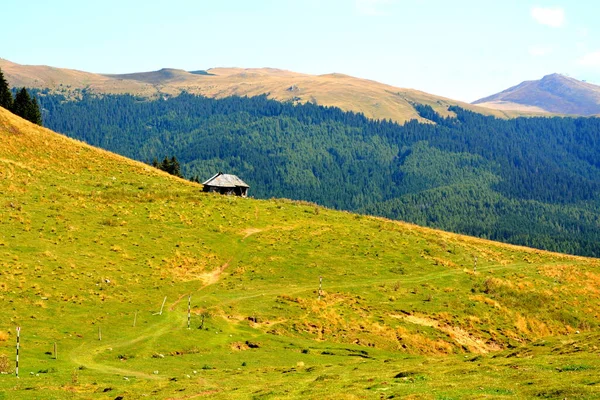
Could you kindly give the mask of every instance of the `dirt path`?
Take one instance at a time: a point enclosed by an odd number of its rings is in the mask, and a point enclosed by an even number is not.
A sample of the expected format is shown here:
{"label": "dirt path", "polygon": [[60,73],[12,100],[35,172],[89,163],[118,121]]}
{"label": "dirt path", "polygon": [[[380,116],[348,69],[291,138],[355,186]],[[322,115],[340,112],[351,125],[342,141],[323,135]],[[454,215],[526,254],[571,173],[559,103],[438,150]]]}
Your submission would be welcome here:
{"label": "dirt path", "polygon": [[[70,352],[69,356],[72,362],[77,365],[84,366],[89,369],[105,373],[120,375],[127,377],[132,377],[155,380],[166,379],[161,376],[103,364],[95,361],[96,357],[104,353],[118,348],[130,346],[145,340],[160,337],[167,333],[167,332],[173,324],[171,320],[173,317],[167,315],[162,318],[159,329],[154,325],[150,328],[138,333],[135,338],[127,340],[111,341],[107,341],[98,346],[91,343],[84,343]],[[204,284],[197,290],[199,291],[217,282],[222,274],[233,259],[233,257],[224,264],[215,270],[200,276]],[[188,293],[182,295],[168,308],[172,312],[177,305]]]}
{"label": "dirt path", "polygon": [[89,369],[104,373],[120,375],[124,377],[133,377],[154,380],[161,380],[167,378],[161,376],[129,369],[111,366],[104,364],[95,361],[95,358],[103,353],[123,347],[127,347],[148,339],[160,337],[168,331],[171,325],[171,321],[164,317],[160,327],[153,326],[137,334],[135,338],[127,340],[111,341],[107,341],[100,345],[94,345],[88,342],[84,343],[70,352],[69,356],[71,360],[75,365],[84,366]]}
{"label": "dirt path", "polygon": [[[231,258],[224,264],[218,268],[212,271],[207,273],[201,274],[199,278],[204,283],[201,287],[197,289],[197,293],[208,286],[218,282],[222,274],[228,267],[233,258]],[[173,311],[175,308],[181,301],[186,296],[190,294],[185,293],[180,295],[178,299],[173,303],[169,306],[169,311]]]}
{"label": "dirt path", "polygon": [[[73,363],[103,373],[120,375],[124,377],[133,377],[151,380],[164,380],[164,376],[104,364],[94,360],[108,351],[129,346],[150,339],[156,339],[165,335],[171,327],[178,323],[174,320],[180,316],[176,313],[167,313],[157,323],[142,331],[137,331],[134,338],[121,340],[97,342],[87,342],[74,349],[69,353],[69,357]],[[408,315],[392,315],[392,317],[402,319],[408,322],[420,325],[432,327],[448,334],[454,341],[475,353],[486,353],[492,351],[501,350],[498,346],[488,343],[481,339],[460,328],[442,324],[438,321],[424,316]],[[371,287],[385,283],[394,283],[399,281],[403,284],[412,284],[429,280],[434,274],[436,277],[466,273],[462,270],[450,270],[441,274],[438,272],[410,278],[378,279],[366,280],[328,286],[328,290],[340,290],[353,287],[364,287],[366,291]],[[199,277],[204,284],[196,290],[199,291],[218,282],[222,274],[229,266],[233,258],[232,258],[218,268]],[[283,288],[275,288],[246,296],[242,296],[222,302],[220,305],[242,301],[246,299],[263,296],[274,296],[283,293]],[[297,294],[314,290],[313,284],[285,289],[286,295]],[[500,265],[481,268],[479,273],[498,271],[509,267]],[[184,293],[168,308],[172,311],[188,294]],[[244,239],[263,230],[253,228],[245,231]],[[202,392],[193,396],[203,396],[211,393]]]}
{"label": "dirt path", "polygon": [[250,236],[257,233],[262,232],[262,229],[254,228],[248,228],[246,229],[245,229],[240,233],[244,234],[242,241],[249,237]]}
{"label": "dirt path", "polygon": [[233,258],[230,258],[227,262],[218,268],[208,273],[207,273],[200,275],[200,279],[204,281],[204,285],[199,289],[197,290],[201,290],[207,286],[211,285],[217,282],[220,278],[222,274],[226,269],[229,265]]}

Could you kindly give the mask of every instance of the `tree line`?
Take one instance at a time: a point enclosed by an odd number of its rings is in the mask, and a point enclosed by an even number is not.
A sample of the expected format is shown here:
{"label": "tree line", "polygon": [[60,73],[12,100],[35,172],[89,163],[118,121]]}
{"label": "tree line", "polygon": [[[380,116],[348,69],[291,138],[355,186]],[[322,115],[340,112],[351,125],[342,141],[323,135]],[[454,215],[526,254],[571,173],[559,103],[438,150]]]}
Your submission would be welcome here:
{"label": "tree line", "polygon": [[35,96],[30,96],[29,92],[24,88],[18,90],[13,99],[13,94],[0,68],[0,106],[25,119],[35,124],[42,125],[42,117],[39,105]]}
{"label": "tree line", "polygon": [[401,125],[388,120],[374,122],[360,114],[308,103],[297,105],[270,100],[265,97],[212,99],[185,93],[176,97],[151,101],[129,95],[106,95],[98,97],[82,92],[79,101],[68,101],[64,96],[47,92],[40,95],[46,126],[89,143],[140,160],[158,160],[166,154],[176,155],[182,176],[208,178],[218,171],[236,174],[250,184],[254,195],[261,198],[282,197],[312,201],[329,207],[386,216],[457,232],[551,250],[587,255],[600,256],[600,132],[600,118],[521,118],[505,120],[485,116],[455,107],[451,108],[452,117],[442,117],[427,105],[414,105],[421,116],[436,123],[421,123],[414,120]]}

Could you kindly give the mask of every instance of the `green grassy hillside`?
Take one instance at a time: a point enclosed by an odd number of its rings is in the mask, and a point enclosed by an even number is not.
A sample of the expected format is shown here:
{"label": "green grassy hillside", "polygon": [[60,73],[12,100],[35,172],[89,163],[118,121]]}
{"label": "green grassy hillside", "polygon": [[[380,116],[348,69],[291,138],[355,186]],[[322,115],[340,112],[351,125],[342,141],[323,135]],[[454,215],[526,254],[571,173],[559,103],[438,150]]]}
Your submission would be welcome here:
{"label": "green grassy hillside", "polygon": [[[0,313],[0,372],[0,399],[27,399],[204,398],[411,398],[434,399],[556,397],[600,398],[600,335],[598,329],[600,286],[599,261],[510,246],[376,218],[329,210],[307,203],[278,200],[263,201],[203,194],[199,185],[174,178],[146,166],[72,140],[26,122],[0,109],[0,298],[4,312]],[[21,326],[20,379],[12,375],[16,326]],[[191,329],[187,330],[187,299],[191,295]],[[323,294],[318,298],[319,277],[323,277]],[[54,342],[59,350],[57,360],[53,353]]]}

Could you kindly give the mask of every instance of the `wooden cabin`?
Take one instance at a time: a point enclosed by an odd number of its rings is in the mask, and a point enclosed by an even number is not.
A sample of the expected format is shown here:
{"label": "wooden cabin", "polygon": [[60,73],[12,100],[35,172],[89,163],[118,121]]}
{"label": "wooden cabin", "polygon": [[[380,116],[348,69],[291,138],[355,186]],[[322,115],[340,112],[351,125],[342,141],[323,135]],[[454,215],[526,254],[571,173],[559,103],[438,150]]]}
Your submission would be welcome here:
{"label": "wooden cabin", "polygon": [[221,194],[234,195],[242,197],[247,197],[248,193],[249,185],[248,185],[238,177],[234,175],[226,174],[220,172],[215,175],[203,183],[205,192],[216,192]]}

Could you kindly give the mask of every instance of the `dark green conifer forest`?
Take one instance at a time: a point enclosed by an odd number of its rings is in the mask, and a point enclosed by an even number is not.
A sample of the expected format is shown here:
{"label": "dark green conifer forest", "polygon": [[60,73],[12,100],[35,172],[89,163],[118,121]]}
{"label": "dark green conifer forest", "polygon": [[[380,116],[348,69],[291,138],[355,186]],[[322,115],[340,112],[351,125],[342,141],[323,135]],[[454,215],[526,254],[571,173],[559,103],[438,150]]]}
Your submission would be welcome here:
{"label": "dark green conifer forest", "polygon": [[166,154],[176,157],[183,176],[206,179],[219,171],[238,175],[251,186],[251,194],[260,198],[283,197],[312,201],[325,206],[401,219],[423,225],[496,240],[574,254],[600,256],[600,118],[522,118],[502,120],[451,107],[456,117],[442,118],[428,106],[415,105],[420,114],[433,123],[410,122],[401,125],[388,121],[372,121],[359,114],[311,104],[295,105],[269,100],[264,96],[248,98],[232,97],[218,100],[186,94],[171,98],[150,101],[127,95],[92,96],[82,92],[79,101],[68,101],[62,95],[46,93],[40,95],[45,126],[70,136],[141,161],[159,160]]}
{"label": "dark green conifer forest", "polygon": [[25,119],[36,124],[41,125],[42,123],[42,118],[40,109],[36,98],[30,96],[29,92],[24,88],[16,92],[15,98],[13,100],[13,96],[8,84],[1,70],[0,71],[0,106]]}

